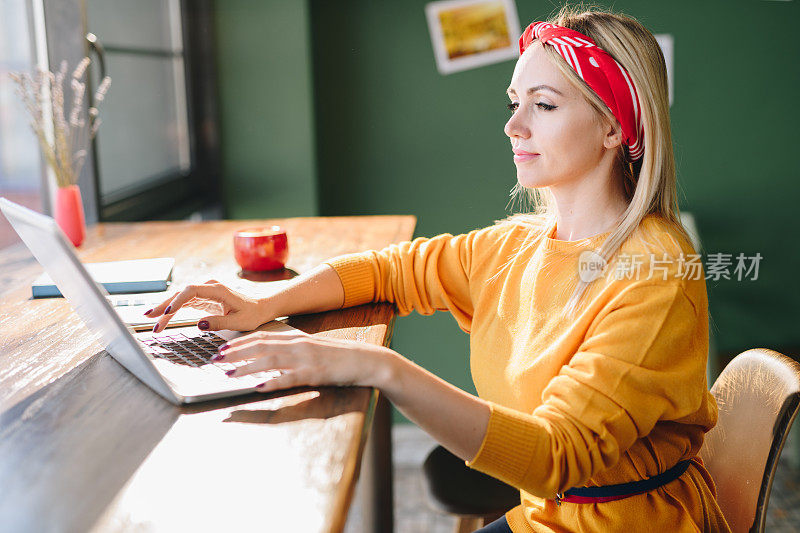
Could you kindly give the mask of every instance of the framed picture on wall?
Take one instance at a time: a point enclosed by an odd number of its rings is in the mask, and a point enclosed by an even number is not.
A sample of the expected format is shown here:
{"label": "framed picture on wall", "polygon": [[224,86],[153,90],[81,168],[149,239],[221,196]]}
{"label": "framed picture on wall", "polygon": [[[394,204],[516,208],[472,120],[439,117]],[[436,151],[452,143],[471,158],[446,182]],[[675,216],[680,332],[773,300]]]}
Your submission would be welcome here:
{"label": "framed picture on wall", "polygon": [[438,71],[442,74],[448,74],[518,57],[519,53],[518,39],[521,33],[517,11],[513,0],[445,0],[428,3],[425,7],[426,15]]}

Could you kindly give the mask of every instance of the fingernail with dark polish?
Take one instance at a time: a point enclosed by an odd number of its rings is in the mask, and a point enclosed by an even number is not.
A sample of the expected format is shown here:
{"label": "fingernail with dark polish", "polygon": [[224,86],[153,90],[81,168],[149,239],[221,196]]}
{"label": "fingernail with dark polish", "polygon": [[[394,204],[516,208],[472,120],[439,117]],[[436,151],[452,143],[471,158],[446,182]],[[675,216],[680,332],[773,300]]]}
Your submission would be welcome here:
{"label": "fingernail with dark polish", "polygon": [[164,314],[169,314],[169,313],[171,309],[171,305],[170,305],[165,309]]}
{"label": "fingernail with dark polish", "polygon": [[149,310],[145,312],[144,311],[144,315],[148,315],[154,310],[152,309]]}
{"label": "fingernail with dark polish", "polygon": [[265,385],[266,385],[267,382],[263,382],[265,383],[262,383],[256,386],[256,388],[261,388]]}
{"label": "fingernail with dark polish", "polygon": [[225,358],[223,354],[217,354],[210,359],[213,361],[220,361]]}
{"label": "fingernail with dark polish", "polygon": [[153,331],[154,333],[157,332],[158,324],[155,324],[153,328]]}
{"label": "fingernail with dark polish", "polygon": [[231,376],[236,370],[237,369],[233,369],[228,371],[227,370],[226,375]]}
{"label": "fingernail with dark polish", "polygon": [[198,323],[198,328],[201,330],[208,330],[209,328],[209,322],[205,320],[203,320]]}
{"label": "fingernail with dark polish", "polygon": [[219,347],[219,349],[218,349],[220,352],[229,348],[230,348],[230,345],[226,343]]}

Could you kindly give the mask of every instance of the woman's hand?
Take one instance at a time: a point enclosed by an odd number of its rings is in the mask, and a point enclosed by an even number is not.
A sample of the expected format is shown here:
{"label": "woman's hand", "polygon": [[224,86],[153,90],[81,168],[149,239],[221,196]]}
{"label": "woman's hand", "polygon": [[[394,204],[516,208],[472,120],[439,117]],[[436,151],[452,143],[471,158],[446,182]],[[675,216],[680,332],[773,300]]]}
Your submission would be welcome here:
{"label": "woman's hand", "polygon": [[198,321],[198,328],[202,330],[217,330],[226,329],[238,331],[249,331],[280,316],[272,310],[273,304],[268,298],[258,299],[247,297],[212,279],[203,284],[189,285],[145,314],[150,317],[164,316],[154,325],[153,333],[163,330],[174,315],[184,305],[206,311],[211,314]]}
{"label": "woman's hand", "polygon": [[255,332],[229,341],[213,359],[221,362],[252,361],[231,371],[229,375],[234,378],[259,372],[281,370],[280,374],[266,381],[257,387],[258,392],[270,392],[294,387],[331,385],[376,387],[411,420],[418,424],[452,452],[465,460],[471,460],[477,453],[487,429],[490,412],[488,403],[447,383],[389,348],[355,341],[318,337],[299,332]]}
{"label": "woman's hand", "polygon": [[256,332],[231,340],[220,348],[220,354],[214,357],[215,361],[232,362],[253,359],[250,363],[236,368],[228,376],[237,377],[259,372],[279,369],[282,373],[257,387],[259,391],[266,392],[301,386],[337,385],[342,386],[380,386],[389,380],[392,372],[392,364],[399,354],[388,348],[356,341],[317,337],[299,331],[295,332]]}

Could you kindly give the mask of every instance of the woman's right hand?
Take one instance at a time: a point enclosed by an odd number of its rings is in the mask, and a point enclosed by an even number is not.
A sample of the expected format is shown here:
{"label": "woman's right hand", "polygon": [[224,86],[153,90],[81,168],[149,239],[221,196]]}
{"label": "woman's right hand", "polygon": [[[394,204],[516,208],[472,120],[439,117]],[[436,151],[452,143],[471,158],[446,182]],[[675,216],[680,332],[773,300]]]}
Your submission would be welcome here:
{"label": "woman's right hand", "polygon": [[271,309],[271,302],[269,298],[258,299],[245,296],[212,279],[203,284],[188,285],[181,291],[175,294],[145,314],[151,318],[163,315],[154,326],[153,333],[162,331],[178,310],[184,305],[209,312],[209,316],[200,319],[197,324],[199,329],[212,331],[224,329],[239,331],[249,331],[280,316]]}

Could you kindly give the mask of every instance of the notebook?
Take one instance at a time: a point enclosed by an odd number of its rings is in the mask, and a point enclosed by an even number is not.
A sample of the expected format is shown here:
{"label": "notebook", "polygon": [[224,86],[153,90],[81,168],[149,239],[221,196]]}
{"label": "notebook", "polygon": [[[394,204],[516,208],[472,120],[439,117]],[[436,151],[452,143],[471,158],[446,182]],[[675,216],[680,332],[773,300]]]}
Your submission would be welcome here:
{"label": "notebook", "polygon": [[[150,318],[143,313],[164,301],[173,293],[160,292],[158,293],[136,294],[120,294],[110,295],[106,298],[126,325],[131,327],[136,331],[149,331],[162,316]],[[174,315],[166,327],[194,326],[200,319],[215,313],[186,306],[182,306]]]}
{"label": "notebook", "polygon": [[[109,294],[155,292],[167,290],[175,262],[174,258],[154,258],[150,259],[129,260],[106,262],[88,263],[84,265],[94,280],[103,285]],[[58,297],[63,296],[50,276],[46,272],[34,281],[32,288],[33,298]]]}

